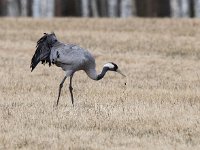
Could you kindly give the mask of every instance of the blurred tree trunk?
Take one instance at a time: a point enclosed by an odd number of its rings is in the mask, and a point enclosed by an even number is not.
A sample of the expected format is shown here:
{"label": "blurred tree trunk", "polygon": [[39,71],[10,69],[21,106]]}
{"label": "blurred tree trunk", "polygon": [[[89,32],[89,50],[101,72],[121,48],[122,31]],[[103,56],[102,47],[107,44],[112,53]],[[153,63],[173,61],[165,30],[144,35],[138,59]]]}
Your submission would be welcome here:
{"label": "blurred tree trunk", "polygon": [[146,3],[145,2],[147,1],[143,0],[136,0],[136,1],[137,15],[141,17],[147,16],[146,15]]}
{"label": "blurred tree trunk", "polygon": [[[79,3],[80,6],[80,0],[63,0],[62,3],[62,16],[81,16],[80,13],[81,7],[79,7],[77,3]],[[79,10],[79,11],[77,10],[78,8]]]}
{"label": "blurred tree trunk", "polygon": [[160,1],[158,0],[157,11],[158,14],[156,14],[160,17],[170,17],[170,1],[168,0],[164,0]]}
{"label": "blurred tree trunk", "polygon": [[200,0],[194,0],[194,16],[200,18]]}
{"label": "blurred tree trunk", "polygon": [[97,5],[97,1],[96,0],[92,0],[90,1],[91,5],[92,15],[94,17],[99,17],[99,15]]}
{"label": "blurred tree trunk", "polygon": [[135,15],[136,9],[135,4],[135,0],[122,0],[120,4],[120,17],[125,17],[123,18],[128,17],[130,17],[134,15]]}
{"label": "blurred tree trunk", "polygon": [[45,17],[47,13],[47,0],[41,0],[39,4],[40,13],[40,17]]}
{"label": "blurred tree trunk", "polygon": [[190,0],[181,0],[180,3],[181,11],[181,15],[179,16],[184,17],[189,17],[190,15]]}
{"label": "blurred tree trunk", "polygon": [[0,16],[5,16],[6,14],[6,0],[0,0]]}
{"label": "blurred tree trunk", "polygon": [[194,15],[194,8],[195,10],[194,6],[195,8],[194,3],[195,3],[194,0],[191,0],[190,3],[190,15],[191,19],[192,17],[196,17]]}
{"label": "blurred tree trunk", "polygon": [[19,16],[20,14],[19,4],[17,0],[7,0],[7,15],[10,16]]}
{"label": "blurred tree trunk", "polygon": [[27,10],[28,6],[27,3],[28,5],[28,1],[26,0],[20,0],[21,10],[21,16],[27,16],[28,14],[28,8]]}
{"label": "blurred tree trunk", "polygon": [[36,17],[37,18],[41,16],[40,7],[40,0],[33,0],[33,4],[32,7],[33,15],[32,13],[33,17]]}
{"label": "blurred tree trunk", "polygon": [[81,15],[81,0],[75,0],[75,12],[76,14],[75,15],[80,17]]}
{"label": "blurred tree trunk", "polygon": [[146,16],[151,17],[157,17],[158,13],[158,0],[149,0],[147,1],[146,2]]}
{"label": "blurred tree trunk", "polygon": [[190,15],[190,0],[172,0],[170,1],[171,11],[171,16],[174,17],[189,17]]}
{"label": "blurred tree trunk", "polygon": [[170,6],[171,10],[170,8],[171,12],[171,17],[177,18],[175,17],[180,17],[180,11],[179,0],[170,0]]}
{"label": "blurred tree trunk", "polygon": [[28,0],[27,7],[27,16],[33,16],[33,12],[32,8],[34,7],[32,7],[33,3],[33,0]]}
{"label": "blurred tree trunk", "polygon": [[118,4],[118,0],[108,0],[108,16],[111,17],[117,17],[118,15],[118,11],[119,5]]}
{"label": "blurred tree trunk", "polygon": [[40,0],[42,1],[38,0],[33,0],[33,17],[53,17],[54,15],[54,5],[55,7],[54,3],[54,0]]}
{"label": "blurred tree trunk", "polygon": [[99,0],[98,2],[100,3],[98,3],[100,7],[99,6],[99,11],[101,16],[104,17],[108,16],[107,7],[108,9],[107,0]]}
{"label": "blurred tree trunk", "polygon": [[[138,16],[147,17],[156,17],[158,16],[159,0],[136,0],[137,14]],[[163,3],[164,0],[162,0]]]}
{"label": "blurred tree trunk", "polygon": [[85,17],[89,17],[90,16],[89,7],[89,0],[81,0],[81,4],[82,8],[81,6],[82,10],[81,8],[82,12],[82,16]]}
{"label": "blurred tree trunk", "polygon": [[61,5],[62,7],[61,1],[62,0],[56,0],[55,3],[55,16],[62,16],[62,8]]}
{"label": "blurred tree trunk", "polygon": [[132,15],[135,16],[136,16],[137,13],[136,0],[132,0]]}
{"label": "blurred tree trunk", "polygon": [[46,0],[46,12],[45,16],[48,17],[53,17],[54,15],[55,1],[53,0]]}

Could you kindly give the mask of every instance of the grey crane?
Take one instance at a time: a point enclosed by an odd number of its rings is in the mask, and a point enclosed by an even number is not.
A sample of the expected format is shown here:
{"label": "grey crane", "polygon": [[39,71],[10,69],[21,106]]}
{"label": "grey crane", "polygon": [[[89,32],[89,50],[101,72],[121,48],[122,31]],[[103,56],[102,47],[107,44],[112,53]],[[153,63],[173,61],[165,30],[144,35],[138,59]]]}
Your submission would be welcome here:
{"label": "grey crane", "polygon": [[61,83],[60,83],[57,101],[55,106],[58,106],[61,90],[65,81],[67,77],[70,77],[69,92],[70,90],[72,105],[74,105],[73,91],[72,84],[72,79],[75,72],[80,70],[84,70],[89,77],[94,80],[99,80],[103,78],[107,71],[114,71],[119,73],[124,76],[125,76],[119,69],[117,65],[115,63],[111,62],[105,64],[100,74],[97,74],[95,67],[96,67],[95,62],[95,60],[91,54],[86,50],[74,44],[65,44],[59,41],[58,40],[55,34],[56,33],[44,33],[44,34],[37,42],[35,54],[33,55],[30,67],[32,68],[32,72],[39,62],[43,64],[49,63],[49,67],[51,64],[55,64],[56,66],[60,67],[65,71],[65,75]]}

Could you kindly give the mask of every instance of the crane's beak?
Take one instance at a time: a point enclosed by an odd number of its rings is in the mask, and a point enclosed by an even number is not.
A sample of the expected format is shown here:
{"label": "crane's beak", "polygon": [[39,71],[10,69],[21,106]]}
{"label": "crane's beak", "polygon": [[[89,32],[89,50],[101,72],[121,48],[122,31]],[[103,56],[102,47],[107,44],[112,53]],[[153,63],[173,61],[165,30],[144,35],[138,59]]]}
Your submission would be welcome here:
{"label": "crane's beak", "polygon": [[120,71],[122,70],[117,69],[116,72],[120,73],[122,76],[127,77]]}

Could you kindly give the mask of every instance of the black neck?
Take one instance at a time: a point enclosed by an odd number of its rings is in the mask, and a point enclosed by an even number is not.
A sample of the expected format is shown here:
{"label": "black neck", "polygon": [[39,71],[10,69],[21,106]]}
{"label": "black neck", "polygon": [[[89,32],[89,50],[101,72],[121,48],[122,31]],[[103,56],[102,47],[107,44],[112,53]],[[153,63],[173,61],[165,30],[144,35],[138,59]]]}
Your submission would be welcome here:
{"label": "black neck", "polygon": [[103,79],[102,78],[105,76],[106,72],[110,69],[108,67],[104,67],[101,73],[97,76],[97,80]]}

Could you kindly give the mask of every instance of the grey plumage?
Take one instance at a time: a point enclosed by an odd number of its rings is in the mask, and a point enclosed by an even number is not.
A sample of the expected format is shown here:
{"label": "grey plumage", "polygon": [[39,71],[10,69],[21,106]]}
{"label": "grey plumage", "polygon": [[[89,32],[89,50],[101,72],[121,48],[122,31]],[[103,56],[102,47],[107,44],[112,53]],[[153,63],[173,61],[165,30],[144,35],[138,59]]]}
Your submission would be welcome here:
{"label": "grey plumage", "polygon": [[107,71],[115,71],[123,75],[116,64],[111,62],[104,65],[104,66],[101,73],[97,74],[95,69],[96,65],[95,64],[95,60],[91,54],[86,50],[74,44],[65,44],[57,40],[56,35],[53,33],[49,34],[45,33],[43,37],[42,37],[38,40],[35,53],[31,61],[31,65],[32,71],[37,65],[40,61],[45,64],[45,63],[49,63],[50,67],[51,63],[56,65],[57,66],[62,68],[65,72],[65,76],[61,83],[60,83],[57,102],[56,105],[58,105],[60,96],[61,90],[65,81],[67,77],[70,77],[70,83],[69,88],[71,96],[72,104],[74,104],[72,83],[72,79],[75,72],[80,70],[84,70],[89,77],[94,80],[99,80],[103,78]]}

